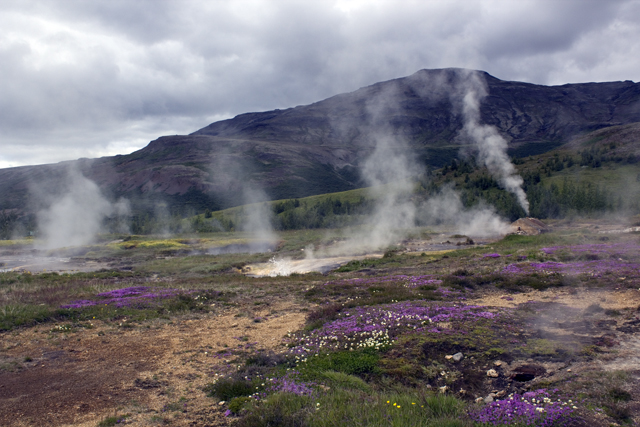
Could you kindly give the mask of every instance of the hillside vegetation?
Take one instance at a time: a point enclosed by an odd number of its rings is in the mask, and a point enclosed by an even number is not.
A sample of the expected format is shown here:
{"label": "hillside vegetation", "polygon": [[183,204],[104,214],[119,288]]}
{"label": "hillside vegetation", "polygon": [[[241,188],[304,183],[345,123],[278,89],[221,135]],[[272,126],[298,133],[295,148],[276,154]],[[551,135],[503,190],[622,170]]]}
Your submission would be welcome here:
{"label": "hillside vegetation", "polygon": [[[545,219],[556,219],[580,216],[596,218],[607,215],[619,215],[629,217],[640,214],[640,124],[632,124],[589,133],[547,153],[512,159],[524,181],[524,188],[530,203],[530,216]],[[368,188],[296,199],[286,199],[262,203],[262,210],[272,213],[272,225],[278,230],[325,228],[335,228],[363,223],[375,205],[375,197]],[[453,188],[459,192],[464,207],[469,208],[484,203],[494,207],[498,214],[511,221],[525,215],[514,196],[504,190],[485,168],[477,166],[472,158],[452,160],[442,168],[431,171],[415,183],[412,199],[418,204],[441,192],[443,188]],[[202,232],[230,231],[242,224],[246,216],[245,212],[257,207],[242,206],[220,211],[207,211],[183,221],[175,221],[176,230],[181,229]]]}
{"label": "hillside vegetation", "polygon": [[161,204],[170,216],[184,216],[242,205],[255,200],[246,196],[246,188],[261,188],[266,194],[259,200],[278,200],[347,191],[369,185],[361,174],[363,164],[382,139],[409,148],[417,163],[429,169],[442,168],[475,144],[464,132],[465,118],[461,108],[462,97],[471,83],[479,93],[486,90],[487,96],[479,100],[479,122],[494,127],[509,145],[511,155],[518,158],[545,153],[589,132],[603,130],[596,138],[607,139],[607,129],[618,133],[617,126],[640,122],[640,84],[628,81],[547,86],[500,80],[481,71],[443,69],[420,71],[410,76],[379,83],[308,105],[280,110],[242,114],[234,118],[213,123],[189,135],[164,136],[150,142],[146,147],[131,154],[46,165],[0,169],[0,211],[14,211],[20,216],[31,214],[41,208],[46,195],[60,196],[68,169],[73,167],[96,184],[109,200],[128,199],[135,214],[152,216]]}

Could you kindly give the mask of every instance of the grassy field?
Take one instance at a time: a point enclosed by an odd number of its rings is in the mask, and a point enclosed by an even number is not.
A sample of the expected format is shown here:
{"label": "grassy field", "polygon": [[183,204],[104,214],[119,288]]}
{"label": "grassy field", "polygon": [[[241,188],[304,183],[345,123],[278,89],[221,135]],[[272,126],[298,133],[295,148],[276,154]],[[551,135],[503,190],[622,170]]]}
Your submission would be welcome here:
{"label": "grassy field", "polygon": [[[640,397],[632,366],[640,294],[640,237],[636,234],[601,234],[610,224],[556,222],[552,233],[536,236],[512,236],[481,246],[421,254],[409,253],[400,246],[383,257],[354,261],[328,273],[255,278],[242,275],[242,267],[277,257],[298,257],[308,244],[327,245],[336,239],[318,230],[284,232],[273,252],[208,255],[206,249],[250,242],[251,237],[238,232],[167,237],[105,236],[104,243],[76,253],[75,257],[110,262],[111,268],[93,272],[66,274],[17,271],[0,273],[0,378],[5,386],[0,389],[1,425],[19,425],[12,414],[22,410],[23,420],[35,425],[62,419],[70,425],[227,425],[250,426],[478,426],[517,425],[633,425],[639,421]],[[35,393],[45,383],[62,388],[74,371],[82,372],[86,382],[99,378],[92,389],[70,394],[66,407],[44,409],[54,392]],[[110,371],[112,357],[127,373],[122,378]],[[29,392],[30,397],[24,405],[12,399],[13,394]],[[25,246],[18,240],[3,246],[14,252]],[[428,241],[433,235],[425,229],[412,237]],[[60,369],[70,373],[63,379],[56,376]]]}

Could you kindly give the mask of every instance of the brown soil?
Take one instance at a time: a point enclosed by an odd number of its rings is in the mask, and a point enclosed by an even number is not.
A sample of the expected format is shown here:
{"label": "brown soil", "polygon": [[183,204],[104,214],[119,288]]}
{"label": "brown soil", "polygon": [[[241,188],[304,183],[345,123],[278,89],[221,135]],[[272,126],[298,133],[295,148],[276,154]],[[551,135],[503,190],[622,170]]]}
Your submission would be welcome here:
{"label": "brown soil", "polygon": [[553,302],[559,304],[564,304],[574,308],[585,309],[594,304],[598,304],[604,309],[622,309],[635,308],[640,305],[640,290],[630,289],[616,291],[594,290],[587,290],[575,292],[571,292],[565,289],[550,289],[543,291],[533,290],[526,292],[514,294],[506,293],[491,293],[475,299],[470,299],[466,302],[470,304],[485,305],[495,307],[514,307],[520,304],[528,302]]}
{"label": "brown soil", "polygon": [[[300,328],[305,318],[300,307],[288,302],[280,302],[263,311],[254,311],[251,317],[244,316],[237,310],[156,321],[131,326],[96,322],[93,328],[69,332],[52,332],[51,325],[20,330],[0,335],[0,348],[4,349],[0,363],[0,426],[94,426],[107,417],[126,413],[131,414],[127,422],[136,425],[214,426],[225,425],[222,408],[200,390],[226,364],[217,354],[250,343],[257,343],[252,349],[282,351],[282,339],[288,331]],[[253,315],[262,317],[256,324]]]}

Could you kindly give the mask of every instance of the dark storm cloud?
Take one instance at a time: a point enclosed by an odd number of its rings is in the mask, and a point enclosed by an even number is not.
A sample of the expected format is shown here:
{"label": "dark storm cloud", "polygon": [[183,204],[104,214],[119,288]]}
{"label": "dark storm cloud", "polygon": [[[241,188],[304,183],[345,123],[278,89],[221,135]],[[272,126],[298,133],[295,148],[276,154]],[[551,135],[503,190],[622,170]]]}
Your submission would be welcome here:
{"label": "dark storm cloud", "polygon": [[242,113],[306,104],[379,81],[409,75],[422,68],[459,67],[482,69],[500,78],[546,84],[586,81],[638,79],[640,58],[639,1],[600,1],[578,0],[550,1],[385,1],[169,1],[165,0],[137,1],[6,0],[0,3],[0,116],[0,167],[129,152],[161,135],[192,132],[216,120]]}

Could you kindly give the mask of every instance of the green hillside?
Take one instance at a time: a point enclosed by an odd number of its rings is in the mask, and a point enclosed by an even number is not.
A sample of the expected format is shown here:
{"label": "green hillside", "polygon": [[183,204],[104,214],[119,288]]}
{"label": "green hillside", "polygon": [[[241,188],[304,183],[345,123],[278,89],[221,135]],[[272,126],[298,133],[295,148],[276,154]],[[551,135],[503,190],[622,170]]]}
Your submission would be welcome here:
{"label": "green hillside", "polygon": [[[634,215],[640,213],[640,123],[603,129],[583,135],[547,153],[512,159],[525,182],[524,187],[530,202],[530,215],[539,218],[562,218],[574,215],[596,217],[613,214]],[[260,208],[273,213],[273,224],[276,229],[332,228],[362,222],[373,206],[373,197],[367,188],[295,199],[288,199],[264,202]],[[444,186],[451,186],[459,192],[464,205],[469,208],[483,201],[495,207],[499,214],[511,220],[526,215],[512,194],[505,192],[484,167],[479,167],[473,160],[455,159],[443,167],[429,172],[416,182],[412,199],[419,203],[440,192]],[[199,214],[188,220],[194,231],[232,230],[243,221],[246,212],[258,205],[246,205],[220,211]]]}

